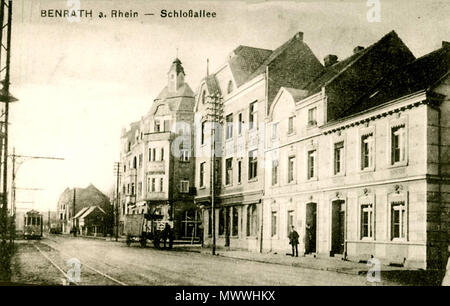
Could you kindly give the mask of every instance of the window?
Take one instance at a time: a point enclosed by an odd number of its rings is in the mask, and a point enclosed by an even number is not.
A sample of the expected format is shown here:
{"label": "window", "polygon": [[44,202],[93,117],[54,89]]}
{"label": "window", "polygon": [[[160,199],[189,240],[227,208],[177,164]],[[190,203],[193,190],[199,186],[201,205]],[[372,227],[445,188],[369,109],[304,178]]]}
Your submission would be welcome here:
{"label": "window", "polygon": [[252,204],[247,206],[247,236],[252,236],[256,235],[257,229],[257,219],[256,204]]}
{"label": "window", "polygon": [[205,89],[202,93],[201,100],[203,104],[206,102],[206,93]]}
{"label": "window", "polygon": [[230,94],[233,90],[233,82],[231,80],[228,82],[227,93]]}
{"label": "window", "polygon": [[292,134],[294,131],[294,116],[292,116],[288,118],[288,134]]}
{"label": "window", "polygon": [[317,117],[316,119],[317,113],[317,109],[318,108],[314,107],[308,110],[308,125],[311,126],[316,126],[317,124]]}
{"label": "window", "polygon": [[151,191],[151,187],[150,189],[151,185],[151,178],[149,177],[147,177],[147,193]]}
{"label": "window", "polygon": [[369,169],[373,167],[373,134],[370,134],[362,136],[361,141],[361,168],[362,170],[367,169]]}
{"label": "window", "polygon": [[128,184],[127,187],[127,193],[130,194],[130,184]]}
{"label": "window", "polygon": [[137,158],[136,155],[133,159],[133,169],[137,169]]}
{"label": "window", "polygon": [[239,217],[238,212],[238,207],[234,206],[233,208],[232,206],[232,227],[231,225],[232,231],[232,236],[238,236],[238,221]]}
{"label": "window", "polygon": [[242,161],[239,160],[238,163],[238,184],[242,183],[241,182],[242,172]]}
{"label": "window", "polygon": [[278,161],[279,160],[275,159],[273,160],[272,161],[272,185],[276,185],[278,182]]}
{"label": "window", "polygon": [[294,225],[294,211],[290,210],[292,211],[288,211],[287,218],[287,235],[289,238],[289,234],[293,225]]}
{"label": "window", "polygon": [[201,125],[201,144],[203,145],[205,142],[205,129],[206,121],[203,121]]}
{"label": "window", "polygon": [[161,153],[160,158],[161,161],[164,161],[164,148],[161,148],[161,152],[159,153]]}
{"label": "window", "polygon": [[233,137],[233,114],[230,114],[226,116],[226,139],[229,139]]}
{"label": "window", "polygon": [[295,156],[292,156],[288,158],[288,183],[290,183],[294,181],[295,162]]}
{"label": "window", "polygon": [[152,148],[149,148],[148,150],[149,154],[149,158],[148,161],[151,161],[152,159]]}
{"label": "window", "polygon": [[203,163],[200,163],[200,169],[199,174],[200,172],[200,187],[204,187],[205,185],[204,174],[205,176],[205,162],[201,162]]}
{"label": "window", "polygon": [[160,178],[160,192],[163,192],[164,188],[163,189],[164,185],[164,179],[162,178]]}
{"label": "window", "polygon": [[391,164],[393,164],[401,162],[405,160],[405,127],[404,125],[402,126],[398,126],[391,129]]}
{"label": "window", "polygon": [[272,142],[274,142],[278,140],[278,123],[273,123],[272,128]]}
{"label": "window", "polygon": [[403,202],[395,202],[391,204],[391,239],[402,239],[406,238],[406,210],[405,203]]}
{"label": "window", "polygon": [[257,177],[257,150],[254,150],[249,152],[249,180],[253,179]]}
{"label": "window", "polygon": [[189,191],[189,181],[187,180],[181,180],[180,183],[180,192],[183,193],[188,193]]}
{"label": "window", "polygon": [[126,172],[126,165],[124,165],[123,168],[123,172]]}
{"label": "window", "polygon": [[134,196],[135,194],[135,185],[133,182],[131,185],[131,195]]}
{"label": "window", "polygon": [[335,175],[339,174],[343,172],[344,160],[344,142],[334,143],[334,173]]}
{"label": "window", "polygon": [[243,118],[242,113],[239,113],[238,118],[238,135],[241,135],[242,133]]}
{"label": "window", "polygon": [[143,159],[143,155],[141,154],[139,154],[139,167],[143,166],[142,165]]}
{"label": "window", "polygon": [[156,148],[153,148],[152,151],[152,161],[156,161]]}
{"label": "window", "polygon": [[187,162],[189,161],[189,149],[181,149],[180,154],[180,161]]}
{"label": "window", "polygon": [[160,132],[161,129],[160,122],[159,120],[155,120],[154,125],[154,132]]}
{"label": "window", "polygon": [[139,182],[138,185],[138,195],[139,197],[142,193],[142,182]]}
{"label": "window", "polygon": [[365,205],[361,205],[361,239],[366,238],[372,238],[373,236],[373,229],[372,225],[373,217],[373,213],[372,204],[363,204]]}
{"label": "window", "polygon": [[224,208],[220,208],[219,213],[219,226],[218,235],[224,235],[225,229],[225,223],[226,215],[225,217],[226,211]]}
{"label": "window", "polygon": [[249,129],[257,128],[257,102],[253,102],[250,104],[249,113]]}
{"label": "window", "polygon": [[226,174],[225,181],[225,185],[231,185],[232,183],[233,170],[232,167],[232,158],[227,158],[225,162],[226,163],[225,165],[226,171],[225,176]]}
{"label": "window", "polygon": [[277,212],[273,211],[272,213],[271,222],[271,236],[273,237],[277,235]]}
{"label": "window", "polygon": [[156,178],[152,178],[151,181],[151,191],[154,192],[156,191]]}
{"label": "window", "polygon": [[309,179],[314,178],[316,173],[315,172],[315,165],[316,151],[314,150],[308,152],[308,171],[307,178]]}

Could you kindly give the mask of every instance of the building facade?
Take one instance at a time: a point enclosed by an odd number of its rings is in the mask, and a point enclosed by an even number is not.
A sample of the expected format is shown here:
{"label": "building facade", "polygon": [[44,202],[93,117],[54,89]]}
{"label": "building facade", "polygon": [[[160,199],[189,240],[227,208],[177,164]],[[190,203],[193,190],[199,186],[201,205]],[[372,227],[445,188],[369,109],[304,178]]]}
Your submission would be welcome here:
{"label": "building facade", "polygon": [[201,222],[200,215],[195,206],[193,200],[195,192],[194,179],[193,139],[194,105],[194,93],[184,80],[185,74],[180,59],[175,59],[169,69],[167,85],[154,101],[148,113],[137,122],[131,123],[129,130],[123,130],[121,140],[121,203],[119,220],[120,224],[119,228],[123,230],[123,223],[126,214],[158,213],[163,215],[165,220],[173,220],[177,238],[198,238],[198,226]]}
{"label": "building facade", "polygon": [[308,86],[301,88],[281,87],[269,111],[267,125],[266,170],[263,221],[264,225],[263,250],[269,252],[290,251],[288,236],[290,227],[294,225],[300,236],[299,253],[323,256],[341,256],[351,260],[367,260],[373,256],[386,264],[396,264],[424,269],[443,268],[448,258],[450,193],[450,104],[449,100],[450,86],[449,72],[450,62],[450,47],[445,41],[441,49],[416,59],[393,31],[368,48],[356,47],[352,56],[338,63],[336,56],[328,56],[325,60],[325,70]]}
{"label": "building facade", "polygon": [[[195,143],[197,196],[195,200],[203,212],[204,240],[206,245],[212,245],[213,222],[215,224],[216,242],[217,246],[254,250],[262,249],[262,204],[265,172],[264,165],[265,119],[268,108],[278,90],[282,85],[291,86],[303,86],[324,68],[303,40],[303,33],[299,32],[275,51],[244,46],[240,46],[231,52],[225,63],[216,71],[201,82],[196,97],[196,136]],[[211,198],[211,160],[211,126],[215,126],[216,177],[215,182],[215,223],[212,219]],[[213,125],[209,119],[214,95],[220,96],[219,108],[220,120],[219,125]]]}

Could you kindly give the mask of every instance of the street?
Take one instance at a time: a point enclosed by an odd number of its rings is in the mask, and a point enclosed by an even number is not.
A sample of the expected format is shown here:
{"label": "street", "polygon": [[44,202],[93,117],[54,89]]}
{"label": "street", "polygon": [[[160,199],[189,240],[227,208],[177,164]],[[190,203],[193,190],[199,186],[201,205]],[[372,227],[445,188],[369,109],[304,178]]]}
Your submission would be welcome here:
{"label": "street", "polygon": [[[49,236],[41,240],[16,242],[18,246],[17,252],[12,262],[13,273],[11,281],[15,283],[41,285],[62,285],[67,284],[68,274],[75,279],[73,285],[147,285],[151,286],[182,285],[192,286],[223,285],[241,286],[250,285],[272,285],[276,286],[295,285],[372,285],[366,281],[365,275],[349,275],[333,272],[308,269],[272,264],[268,264],[184,251],[179,245],[172,250],[158,250],[151,247],[142,248],[137,244],[133,244],[128,248],[124,242],[119,242],[63,236]],[[79,280],[75,278],[76,263],[80,261]]]}

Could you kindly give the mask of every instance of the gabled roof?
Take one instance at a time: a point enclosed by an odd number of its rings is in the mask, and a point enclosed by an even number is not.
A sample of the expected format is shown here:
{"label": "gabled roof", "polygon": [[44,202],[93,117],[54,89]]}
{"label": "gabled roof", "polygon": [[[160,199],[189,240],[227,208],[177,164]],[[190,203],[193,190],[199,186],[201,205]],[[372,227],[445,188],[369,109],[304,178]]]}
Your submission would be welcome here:
{"label": "gabled roof", "polygon": [[365,95],[360,100],[356,107],[352,107],[357,111],[361,111],[384,103],[422,90],[426,90],[436,83],[450,71],[450,45],[446,45],[444,41],[443,47],[421,57],[391,73],[382,79]]}
{"label": "gabled roof", "polygon": [[[249,79],[251,79],[255,77],[260,74],[265,72],[267,66],[276,59],[287,49],[291,46],[293,42],[295,42],[299,40],[302,41],[303,39],[303,33],[299,32],[287,41],[272,52],[270,54],[258,68],[251,76]],[[307,45],[303,42],[302,42],[305,47]]]}
{"label": "gabled roof", "polygon": [[235,81],[237,88],[243,84],[252,78],[252,74],[258,69],[273,52],[270,50],[240,45],[235,49],[230,57],[228,62]]}
{"label": "gabled roof", "polygon": [[[340,77],[345,71],[351,67],[357,67],[359,59],[371,57],[373,61],[377,61],[384,60],[372,55],[373,49],[383,47],[384,45],[388,45],[391,41],[398,40],[401,44],[401,41],[395,31],[391,31],[376,42],[368,47],[358,52],[353,54],[345,59],[325,68],[321,74],[320,74],[311,82],[305,87],[309,92],[310,96],[311,95],[320,91],[322,87],[327,85],[332,82],[336,79]],[[361,77],[370,77],[370,71],[365,70],[360,72]],[[411,52],[412,60],[414,59]]]}
{"label": "gabled roof", "polygon": [[304,98],[308,95],[308,91],[300,89],[291,88],[287,87],[281,87],[283,88],[290,93],[293,98],[295,102],[297,102]]}
{"label": "gabled roof", "polygon": [[91,214],[95,209],[99,209],[103,214],[107,214],[106,213],[101,207],[97,206],[90,206],[82,209],[77,215],[76,214],[74,218],[81,218],[79,219],[85,218]]}
{"label": "gabled roof", "polygon": [[73,218],[77,218],[84,214],[90,207],[88,206],[89,207],[85,207],[80,210]]}

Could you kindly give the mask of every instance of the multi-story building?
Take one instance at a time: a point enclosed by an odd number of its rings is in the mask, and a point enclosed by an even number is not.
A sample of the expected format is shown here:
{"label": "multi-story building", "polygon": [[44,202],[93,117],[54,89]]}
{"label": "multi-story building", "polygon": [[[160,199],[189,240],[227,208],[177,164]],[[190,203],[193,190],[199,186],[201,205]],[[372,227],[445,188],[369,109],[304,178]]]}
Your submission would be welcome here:
{"label": "multi-story building", "polygon": [[193,138],[194,106],[194,93],[184,79],[185,73],[180,60],[175,58],[168,73],[168,83],[151,105],[149,112],[137,122],[132,123],[129,130],[123,130],[121,140],[121,189],[120,226],[123,230],[123,223],[125,214],[146,213],[158,213],[163,215],[166,220],[173,220],[177,238],[187,238],[198,237],[197,228],[200,221],[200,216],[195,208],[193,198],[195,193],[194,180]]}
{"label": "multi-story building", "polygon": [[210,137],[211,125],[209,121],[211,96],[217,94],[221,96],[220,111],[222,115],[222,125],[216,129],[216,152],[217,156],[215,190],[215,232],[217,236],[217,246],[259,250],[262,246],[262,212],[261,207],[264,185],[264,142],[265,118],[268,108],[281,86],[298,87],[306,86],[324,68],[303,40],[303,33],[299,32],[275,51],[245,46],[237,47],[218,70],[204,79],[201,83],[197,92],[195,111],[198,115],[196,122],[196,183],[197,191],[196,202],[203,210],[205,245],[211,244],[212,227],[211,196],[211,148]]}
{"label": "multi-story building", "polygon": [[349,259],[364,260],[374,257],[384,263],[426,268],[442,267],[448,257],[450,202],[450,76],[450,44],[444,43],[441,49],[416,59],[395,33],[391,32],[368,48],[356,47],[352,56],[339,62],[336,56],[326,56],[324,71],[312,82],[305,87],[281,88],[269,110],[267,128],[266,166],[263,226],[263,251],[288,251],[290,247],[287,235],[292,224],[300,234],[299,253],[329,256],[344,256]]}

